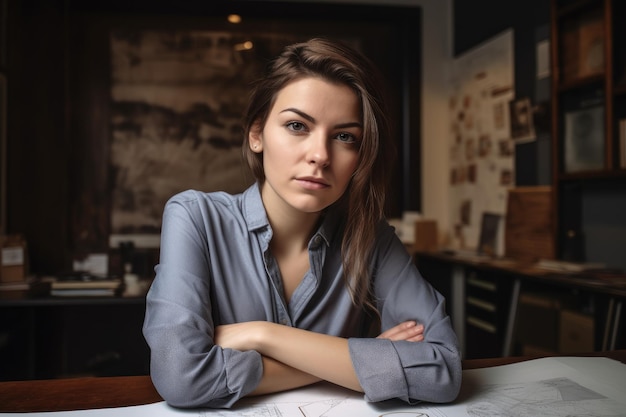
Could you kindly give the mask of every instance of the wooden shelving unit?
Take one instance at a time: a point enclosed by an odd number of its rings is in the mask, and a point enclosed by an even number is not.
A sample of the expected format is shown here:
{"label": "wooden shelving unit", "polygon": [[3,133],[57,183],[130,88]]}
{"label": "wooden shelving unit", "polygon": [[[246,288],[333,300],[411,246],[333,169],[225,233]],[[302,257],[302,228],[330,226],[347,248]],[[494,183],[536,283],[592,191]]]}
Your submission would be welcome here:
{"label": "wooden shelving unit", "polygon": [[552,81],[553,195],[555,245],[558,257],[574,261],[585,261],[582,210],[581,206],[584,193],[598,184],[617,193],[626,192],[626,23],[626,2],[618,0],[552,0],[551,39]]}

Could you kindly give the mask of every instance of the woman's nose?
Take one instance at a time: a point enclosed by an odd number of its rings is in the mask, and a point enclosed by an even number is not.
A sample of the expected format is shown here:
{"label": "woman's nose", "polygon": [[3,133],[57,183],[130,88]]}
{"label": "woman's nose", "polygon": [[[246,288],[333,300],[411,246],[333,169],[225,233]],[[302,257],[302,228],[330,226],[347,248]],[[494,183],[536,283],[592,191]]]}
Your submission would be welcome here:
{"label": "woman's nose", "polygon": [[325,136],[321,135],[317,135],[309,138],[311,141],[307,159],[309,163],[317,165],[321,167],[327,167],[330,161],[329,158],[329,145],[327,140]]}

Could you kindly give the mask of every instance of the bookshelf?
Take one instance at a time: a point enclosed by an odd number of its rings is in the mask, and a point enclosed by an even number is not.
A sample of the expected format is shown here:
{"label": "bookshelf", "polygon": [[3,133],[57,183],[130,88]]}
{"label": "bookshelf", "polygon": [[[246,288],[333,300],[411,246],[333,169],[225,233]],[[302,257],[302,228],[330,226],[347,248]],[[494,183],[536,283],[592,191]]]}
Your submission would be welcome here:
{"label": "bookshelf", "polygon": [[[552,86],[553,186],[554,234],[558,258],[574,261],[589,261],[589,241],[585,242],[585,203],[596,190],[604,190],[613,196],[626,193],[626,24],[626,2],[618,0],[551,0],[551,32]],[[618,219],[622,227],[625,221]]]}

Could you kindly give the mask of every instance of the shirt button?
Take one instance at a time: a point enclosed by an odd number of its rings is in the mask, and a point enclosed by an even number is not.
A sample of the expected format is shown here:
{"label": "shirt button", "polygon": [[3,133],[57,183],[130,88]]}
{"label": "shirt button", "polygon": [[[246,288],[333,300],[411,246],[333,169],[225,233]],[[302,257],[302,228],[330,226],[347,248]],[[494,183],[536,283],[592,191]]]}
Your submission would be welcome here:
{"label": "shirt button", "polygon": [[321,243],[321,239],[323,239],[318,235],[316,237],[315,235],[313,242],[315,243],[313,244],[319,245]]}

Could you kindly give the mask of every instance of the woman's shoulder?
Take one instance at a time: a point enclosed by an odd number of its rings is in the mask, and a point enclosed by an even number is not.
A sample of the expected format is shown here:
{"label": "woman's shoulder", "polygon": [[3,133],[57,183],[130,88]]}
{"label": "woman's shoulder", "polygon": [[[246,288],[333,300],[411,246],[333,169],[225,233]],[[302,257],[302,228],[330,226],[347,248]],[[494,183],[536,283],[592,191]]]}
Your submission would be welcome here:
{"label": "woman's shoulder", "polygon": [[230,217],[234,216],[238,217],[242,217],[244,212],[245,200],[250,199],[250,195],[254,188],[253,186],[240,193],[231,193],[223,191],[215,191],[207,192],[194,189],[189,189],[178,193],[172,196],[166,203],[165,211],[175,211],[182,210],[186,211],[195,217],[199,215],[204,217],[209,214],[213,216],[216,215]]}
{"label": "woman's shoulder", "polygon": [[184,205],[205,204],[227,204],[229,205],[241,198],[241,194],[232,194],[222,191],[218,191],[206,192],[193,189],[189,189],[178,193],[169,198],[167,204],[175,203]]}
{"label": "woman's shoulder", "polygon": [[236,207],[241,207],[239,194],[232,194],[220,191],[210,192],[206,192],[193,189],[189,189],[178,193],[169,198],[164,209],[164,215],[179,213],[178,214],[186,213],[190,216],[195,218],[200,217],[206,217],[206,215],[223,217],[222,216],[230,213],[230,215],[240,211]]}
{"label": "woman's shoulder", "polygon": [[373,251],[376,253],[387,253],[390,251],[402,253],[406,252],[406,248],[400,239],[394,227],[389,223],[387,219],[381,219],[376,225],[376,230]]}

